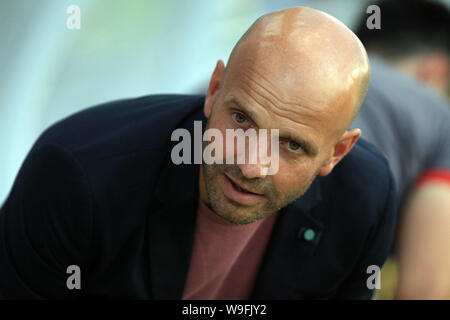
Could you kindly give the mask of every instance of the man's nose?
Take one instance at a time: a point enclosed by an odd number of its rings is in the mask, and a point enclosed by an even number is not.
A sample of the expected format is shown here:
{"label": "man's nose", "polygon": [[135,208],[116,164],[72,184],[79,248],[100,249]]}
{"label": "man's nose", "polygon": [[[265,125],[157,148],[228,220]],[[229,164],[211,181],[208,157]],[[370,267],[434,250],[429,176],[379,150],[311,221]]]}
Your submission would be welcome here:
{"label": "man's nose", "polygon": [[263,161],[256,148],[249,148],[247,154],[246,154],[244,163],[240,163],[238,158],[237,164],[244,176],[248,179],[261,178],[261,179],[266,177],[270,164],[271,163],[267,163],[269,159],[265,159],[265,161]]}
{"label": "man's nose", "polygon": [[252,179],[259,178],[261,179],[266,177],[267,175],[268,168],[260,162],[259,161],[255,164],[250,164],[246,162],[247,163],[241,164],[237,164],[243,175],[248,179]]}

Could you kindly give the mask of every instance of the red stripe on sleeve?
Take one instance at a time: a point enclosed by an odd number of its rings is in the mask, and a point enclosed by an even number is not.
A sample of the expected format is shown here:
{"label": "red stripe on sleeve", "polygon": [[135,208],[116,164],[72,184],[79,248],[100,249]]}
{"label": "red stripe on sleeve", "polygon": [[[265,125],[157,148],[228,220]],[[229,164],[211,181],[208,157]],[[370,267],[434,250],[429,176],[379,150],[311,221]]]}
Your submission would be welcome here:
{"label": "red stripe on sleeve", "polygon": [[417,186],[424,183],[424,182],[435,181],[440,181],[450,183],[450,169],[444,168],[434,168],[436,169],[431,169],[426,171],[419,176],[415,183],[416,187]]}

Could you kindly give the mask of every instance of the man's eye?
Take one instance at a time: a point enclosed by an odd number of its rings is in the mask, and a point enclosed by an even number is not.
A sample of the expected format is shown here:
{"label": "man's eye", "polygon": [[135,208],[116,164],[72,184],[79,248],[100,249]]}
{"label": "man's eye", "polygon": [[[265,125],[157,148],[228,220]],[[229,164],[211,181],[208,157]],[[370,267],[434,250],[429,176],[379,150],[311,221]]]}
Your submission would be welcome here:
{"label": "man's eye", "polygon": [[243,124],[248,121],[247,120],[242,114],[235,112],[234,114],[233,112],[233,117],[235,121],[239,124]]}
{"label": "man's eye", "polygon": [[287,147],[290,151],[295,152],[302,152],[303,150],[300,144],[297,143],[293,141],[289,141],[287,144]]}

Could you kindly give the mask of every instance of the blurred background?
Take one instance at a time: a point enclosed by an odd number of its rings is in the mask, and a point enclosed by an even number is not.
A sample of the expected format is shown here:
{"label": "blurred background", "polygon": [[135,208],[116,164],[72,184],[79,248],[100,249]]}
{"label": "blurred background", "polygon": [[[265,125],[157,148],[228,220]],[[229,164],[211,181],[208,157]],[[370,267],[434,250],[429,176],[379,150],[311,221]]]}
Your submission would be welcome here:
{"label": "blurred background", "polygon": [[[204,86],[218,59],[226,61],[235,43],[256,18],[265,13],[291,6],[301,5],[323,10],[333,15],[350,27],[355,23],[355,19],[365,13],[369,1],[339,0],[292,1],[284,0],[271,1],[265,0],[167,0],[163,1],[149,0],[70,0],[1,0],[0,8],[0,205],[6,199],[20,166],[30,148],[38,136],[46,127],[68,115],[86,107],[110,100],[156,93],[184,93],[197,92]],[[66,21],[70,15],[65,11],[73,3],[81,9],[81,28],[71,30],[66,27]]]}

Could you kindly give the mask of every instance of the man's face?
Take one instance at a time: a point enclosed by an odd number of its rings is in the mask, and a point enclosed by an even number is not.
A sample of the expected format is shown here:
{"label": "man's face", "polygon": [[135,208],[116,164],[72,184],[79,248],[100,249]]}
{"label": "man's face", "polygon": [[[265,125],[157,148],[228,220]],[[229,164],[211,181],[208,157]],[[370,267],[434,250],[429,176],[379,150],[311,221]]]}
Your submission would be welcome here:
{"label": "man's face", "polygon": [[[240,70],[240,77],[231,77],[212,103],[207,126],[208,129],[214,128],[220,130],[224,138],[226,134],[226,129],[256,129],[268,129],[268,136],[271,129],[279,129],[279,171],[272,175],[264,175],[261,171],[261,163],[249,164],[247,156],[245,164],[225,164],[226,146],[226,138],[223,139],[224,164],[202,164],[201,171],[209,205],[218,215],[235,224],[244,224],[256,221],[279,210],[295,200],[305,193],[329,157],[333,146],[332,135],[326,127],[329,116],[324,112],[317,111],[312,107],[303,107],[299,102],[294,100],[283,102],[273,94],[275,93],[284,98],[290,93],[276,88],[253,73]],[[247,138],[245,149],[249,150]],[[203,142],[205,146],[210,142]]]}

